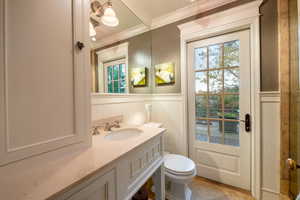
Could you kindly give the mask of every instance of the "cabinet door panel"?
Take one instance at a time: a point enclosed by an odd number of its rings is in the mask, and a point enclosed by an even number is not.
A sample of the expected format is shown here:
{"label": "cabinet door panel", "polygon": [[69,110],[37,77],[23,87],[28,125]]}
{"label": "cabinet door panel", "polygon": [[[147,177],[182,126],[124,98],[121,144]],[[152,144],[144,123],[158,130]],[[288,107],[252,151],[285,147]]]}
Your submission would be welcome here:
{"label": "cabinet door panel", "polygon": [[87,186],[78,192],[71,196],[68,200],[115,200],[116,198],[115,194],[116,190],[115,175],[114,170],[97,179]]}
{"label": "cabinet door panel", "polygon": [[0,66],[0,94],[1,122],[0,143],[1,147],[0,156],[0,165],[12,161],[67,145],[84,141],[88,133],[88,87],[85,80],[89,76],[86,70],[87,49],[80,51],[73,45],[78,41],[86,42],[85,25],[85,12],[88,12],[87,1],[81,0],[0,0],[1,17],[0,32],[1,40],[5,42],[0,46],[1,61]]}

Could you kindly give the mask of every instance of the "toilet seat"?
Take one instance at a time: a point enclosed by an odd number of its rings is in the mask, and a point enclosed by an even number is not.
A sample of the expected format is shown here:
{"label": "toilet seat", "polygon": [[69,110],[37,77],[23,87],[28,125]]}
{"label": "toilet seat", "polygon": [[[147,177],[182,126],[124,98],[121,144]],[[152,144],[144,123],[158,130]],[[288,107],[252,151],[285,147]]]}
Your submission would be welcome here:
{"label": "toilet seat", "polygon": [[164,165],[166,172],[175,176],[191,176],[195,174],[195,163],[190,159],[184,156],[172,154],[167,154],[169,155],[165,155]]}

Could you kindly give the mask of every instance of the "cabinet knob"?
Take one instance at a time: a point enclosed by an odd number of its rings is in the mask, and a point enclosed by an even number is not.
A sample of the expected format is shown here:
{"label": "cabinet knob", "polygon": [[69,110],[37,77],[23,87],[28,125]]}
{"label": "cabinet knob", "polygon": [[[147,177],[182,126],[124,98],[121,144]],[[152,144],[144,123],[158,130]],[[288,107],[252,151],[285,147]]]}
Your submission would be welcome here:
{"label": "cabinet knob", "polygon": [[83,43],[79,41],[77,41],[76,46],[77,46],[79,50],[81,50],[85,47],[84,43]]}

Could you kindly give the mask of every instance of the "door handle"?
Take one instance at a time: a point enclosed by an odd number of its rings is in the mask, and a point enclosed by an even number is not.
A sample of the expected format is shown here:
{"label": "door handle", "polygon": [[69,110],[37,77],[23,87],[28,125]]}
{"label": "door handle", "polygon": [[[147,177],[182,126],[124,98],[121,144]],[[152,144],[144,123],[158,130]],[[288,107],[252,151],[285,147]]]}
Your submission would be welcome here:
{"label": "door handle", "polygon": [[77,46],[79,50],[81,50],[85,47],[84,43],[83,43],[79,41],[77,41],[76,46]]}
{"label": "door handle", "polygon": [[290,158],[289,157],[286,161],[286,164],[290,171],[291,169],[292,171],[300,168],[300,165],[296,163],[296,161]]}
{"label": "door handle", "polygon": [[250,132],[251,130],[251,115],[247,113],[246,115],[245,113],[245,119],[243,120],[241,120],[239,121],[245,123],[245,130],[246,132]]}

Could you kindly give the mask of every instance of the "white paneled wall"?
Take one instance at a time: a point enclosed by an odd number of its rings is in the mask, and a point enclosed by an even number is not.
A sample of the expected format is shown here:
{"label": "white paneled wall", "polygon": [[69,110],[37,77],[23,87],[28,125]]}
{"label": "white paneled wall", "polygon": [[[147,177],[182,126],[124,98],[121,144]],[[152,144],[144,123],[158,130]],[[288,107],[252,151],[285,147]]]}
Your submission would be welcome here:
{"label": "white paneled wall", "polygon": [[152,106],[153,104],[152,113],[152,120],[156,122],[161,122],[167,130],[165,137],[165,150],[172,153],[184,154],[185,150],[184,149],[186,146],[182,144],[182,141],[188,141],[182,139],[187,137],[186,131],[184,129],[184,120],[185,120],[184,116],[183,97],[180,95],[161,95],[152,97]]}
{"label": "white paneled wall", "polygon": [[261,180],[262,200],[274,200],[279,199],[280,187],[280,92],[265,92],[261,94],[261,121],[262,149],[262,162],[261,164],[262,168],[261,174],[262,174]]}
{"label": "white paneled wall", "polygon": [[183,126],[184,118],[183,109],[184,111],[183,103],[183,99],[182,95],[178,94],[164,94],[134,95],[92,95],[92,121],[113,116],[120,115],[124,115],[124,122],[130,124],[143,124],[146,120],[146,113],[145,104],[152,104],[152,110],[151,121],[163,123],[163,125],[167,130],[165,137],[165,150],[169,152],[176,153],[181,153],[186,152],[182,149],[186,148],[182,144],[182,138],[187,136]]}
{"label": "white paneled wall", "polygon": [[145,104],[151,103],[151,95],[104,95],[92,95],[92,121],[93,121],[114,116],[123,115],[124,117],[124,122],[130,124],[142,124],[146,122],[146,115]]}

